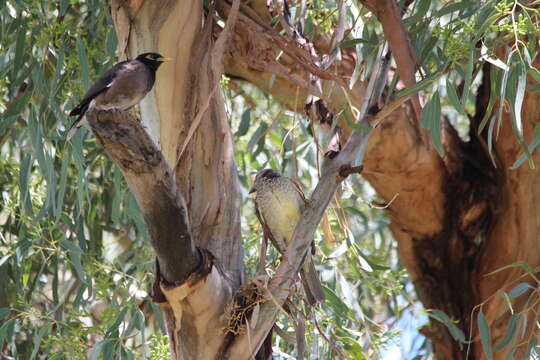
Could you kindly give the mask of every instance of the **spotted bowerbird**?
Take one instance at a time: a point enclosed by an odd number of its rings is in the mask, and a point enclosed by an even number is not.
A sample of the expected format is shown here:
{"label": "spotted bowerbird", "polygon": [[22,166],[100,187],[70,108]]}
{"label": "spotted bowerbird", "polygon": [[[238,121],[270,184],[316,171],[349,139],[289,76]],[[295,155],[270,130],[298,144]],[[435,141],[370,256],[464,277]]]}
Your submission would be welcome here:
{"label": "spotted bowerbird", "polygon": [[[288,246],[291,242],[298,222],[308,202],[299,184],[292,179],[283,176],[279,173],[272,169],[264,169],[257,174],[250,193],[255,199],[255,208],[256,214],[263,228],[264,238],[269,238],[271,242],[282,255],[286,254]],[[318,276],[312,260],[312,253],[308,252],[300,272],[303,287],[309,304],[312,305],[325,300],[324,290]],[[312,250],[314,250],[312,242]]]}
{"label": "spotted bowerbird", "polygon": [[91,106],[101,110],[127,110],[139,103],[152,88],[155,82],[156,71],[162,63],[171,60],[156,53],[148,52],[138,55],[135,59],[121,62],[117,64],[110,69],[99,79],[95,83],[86,93],[81,101],[69,114],[71,116],[77,116],[77,118],[70,127],[67,136],[69,140],[84,123],[84,117],[86,113]]}

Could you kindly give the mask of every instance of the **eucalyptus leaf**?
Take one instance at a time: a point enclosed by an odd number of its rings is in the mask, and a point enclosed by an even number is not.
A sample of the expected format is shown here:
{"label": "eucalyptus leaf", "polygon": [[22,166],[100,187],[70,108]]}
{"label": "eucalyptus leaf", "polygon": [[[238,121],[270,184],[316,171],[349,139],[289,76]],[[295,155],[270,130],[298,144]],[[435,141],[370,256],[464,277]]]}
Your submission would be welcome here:
{"label": "eucalyptus leaf", "polygon": [[493,351],[492,346],[490,329],[485,316],[481,309],[477,314],[478,327],[480,334],[481,341],[484,352],[488,360],[493,360]]}

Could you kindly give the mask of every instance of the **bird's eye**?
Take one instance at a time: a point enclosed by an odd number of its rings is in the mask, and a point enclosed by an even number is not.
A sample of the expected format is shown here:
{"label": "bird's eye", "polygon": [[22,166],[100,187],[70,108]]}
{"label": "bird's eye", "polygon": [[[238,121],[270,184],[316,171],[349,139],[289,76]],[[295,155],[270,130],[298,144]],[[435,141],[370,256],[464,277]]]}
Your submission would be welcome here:
{"label": "bird's eye", "polygon": [[147,55],[146,58],[152,60],[154,60],[154,56],[152,55]]}

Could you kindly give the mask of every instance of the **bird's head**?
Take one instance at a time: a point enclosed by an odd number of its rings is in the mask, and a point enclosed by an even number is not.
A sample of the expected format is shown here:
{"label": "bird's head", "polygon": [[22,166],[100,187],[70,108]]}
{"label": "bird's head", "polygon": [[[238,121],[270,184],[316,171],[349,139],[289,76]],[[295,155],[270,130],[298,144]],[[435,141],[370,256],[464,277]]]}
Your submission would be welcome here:
{"label": "bird's head", "polygon": [[160,65],[164,62],[170,61],[171,59],[163,56],[157,53],[150,52],[148,53],[144,53],[139,55],[136,59],[144,64],[149,68],[155,71],[159,68]]}
{"label": "bird's head", "polygon": [[249,194],[253,196],[254,195],[255,195],[260,186],[266,181],[273,178],[277,178],[282,177],[280,173],[272,169],[265,169],[261,171],[256,175],[255,180],[251,189],[250,190]]}

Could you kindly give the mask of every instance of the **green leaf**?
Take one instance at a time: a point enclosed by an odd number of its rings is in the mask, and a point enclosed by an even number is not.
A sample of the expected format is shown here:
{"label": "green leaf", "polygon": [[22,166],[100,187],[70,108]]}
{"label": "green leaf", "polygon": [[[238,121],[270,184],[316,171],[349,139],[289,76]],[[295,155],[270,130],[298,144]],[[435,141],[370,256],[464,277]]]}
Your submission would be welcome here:
{"label": "green leaf", "polygon": [[348,126],[352,128],[352,129],[356,129],[365,131],[369,132],[373,129],[371,127],[362,122],[357,122],[353,120],[350,114],[348,109],[347,109],[343,112],[343,116],[344,116]]}
{"label": "green leaf", "polygon": [[89,71],[88,60],[86,51],[85,46],[80,38],[77,38],[77,49],[79,60],[80,66],[80,70],[82,74],[83,87],[84,89],[88,89],[90,85],[89,82]]}
{"label": "green leaf", "polygon": [[34,346],[30,359],[34,359],[38,352],[40,347],[40,345],[45,334],[49,332],[52,324],[48,324],[44,326],[43,326],[38,330],[36,335],[35,335],[33,340]]}
{"label": "green leaf", "polygon": [[534,350],[537,346],[537,344],[538,340],[536,336],[532,336],[527,347],[527,349],[522,359],[525,360],[529,359],[529,356],[531,355],[533,348]]}
{"label": "green leaf", "polygon": [[520,267],[528,273],[531,273],[531,268],[529,264],[523,261],[518,261],[511,264],[501,267],[496,270],[485,275],[485,276],[489,276],[500,272],[507,269],[516,267]]}
{"label": "green leaf", "polygon": [[[490,96],[487,108],[485,112],[484,116],[478,129],[478,134],[481,134],[488,121],[492,114],[492,112],[497,96],[497,89],[499,77],[500,72],[498,71],[496,67],[492,66],[490,69]],[[488,145],[492,146],[490,141],[488,141]],[[491,147],[490,147],[489,151],[491,156]]]}
{"label": "green leaf", "polygon": [[49,102],[51,101],[56,93],[57,89],[58,82],[60,78],[61,74],[64,64],[64,54],[65,52],[63,46],[56,59],[56,67],[54,75],[51,81],[50,81],[48,97],[49,97]]}
{"label": "green leaf", "polygon": [[32,209],[29,190],[29,186],[31,171],[32,159],[30,154],[23,154],[19,172],[19,180],[20,198],[20,202],[23,206],[25,213],[31,215],[32,213]]}
{"label": "green leaf", "polygon": [[0,308],[0,320],[2,320],[8,316],[11,312],[11,308],[7,307],[5,308]]}
{"label": "green leaf", "polygon": [[67,184],[67,178],[68,168],[70,157],[70,153],[65,150],[62,154],[62,161],[60,173],[60,179],[58,187],[57,197],[56,201],[55,218],[55,222],[59,221],[62,211]]}
{"label": "green leaf", "polygon": [[499,351],[509,344],[509,343],[514,337],[516,333],[517,327],[517,321],[520,316],[519,314],[512,314],[512,315],[508,323],[508,325],[504,336],[500,343],[498,344],[494,347],[494,351]]}
{"label": "green leaf", "polygon": [[234,135],[238,137],[239,136],[243,136],[248,132],[251,120],[251,109],[249,108],[243,112],[239,126],[238,130],[237,131]]}
{"label": "green leaf", "polygon": [[111,333],[117,330],[118,330],[119,327],[124,320],[126,314],[128,310],[128,307],[124,307],[121,311],[114,323],[107,329],[107,334],[109,337]]}
{"label": "green leaf", "polygon": [[521,111],[525,93],[526,83],[527,85],[526,74],[527,74],[523,66],[519,66],[518,80],[515,98],[514,107],[515,116],[513,117],[515,122],[515,126],[519,134],[523,136],[523,126],[521,116]]}
{"label": "green leaf", "polygon": [[433,76],[423,80],[408,88],[398,91],[395,95],[396,98],[416,93],[426,88],[434,82],[437,79]]}
{"label": "green leaf", "polygon": [[22,64],[24,56],[26,33],[27,29],[25,24],[18,29],[16,40],[15,51],[13,66],[14,71],[18,71],[22,66]]}
{"label": "green leaf", "polygon": [[530,288],[532,289],[532,287],[530,284],[523,282],[518,284],[509,292],[509,296],[513,298],[515,298],[520,296],[523,294]]}
{"label": "green leaf", "polygon": [[540,83],[540,71],[535,68],[532,66],[528,68],[527,73],[530,74],[537,83]]}
{"label": "green leaf", "polygon": [[460,11],[464,10],[469,6],[470,6],[467,2],[463,1],[459,1],[461,2],[449,2],[445,5],[438,11],[436,16],[439,17],[458,11]]}
{"label": "green leaf", "polygon": [[4,349],[4,342],[5,340],[10,338],[13,334],[13,330],[15,325],[16,319],[11,319],[6,322],[0,327],[0,348]]}
{"label": "green leaf", "polygon": [[104,339],[94,344],[94,345],[92,348],[92,352],[90,358],[90,360],[96,360],[100,357],[99,356],[103,350],[104,345],[110,342],[112,340],[106,339]]}
{"label": "green leaf", "polygon": [[493,351],[491,341],[491,336],[489,326],[486,319],[484,314],[481,309],[478,313],[477,319],[478,323],[478,327],[480,334],[481,341],[484,352],[488,360],[493,360]]}
{"label": "green leaf", "polygon": [[468,98],[470,91],[473,79],[473,75],[474,63],[475,60],[474,55],[474,50],[472,49],[469,54],[469,60],[465,69],[465,81],[462,95],[461,99],[461,103],[465,105],[467,104]]}
{"label": "green leaf", "polygon": [[475,32],[475,36],[472,42],[473,43],[477,43],[482,37],[492,24],[493,24],[502,16],[498,13],[490,16],[488,16],[495,10],[491,7],[490,9],[487,9],[488,13],[484,15],[489,17],[486,20],[483,15],[479,15],[478,20],[475,26],[476,27]]}
{"label": "green leaf", "polygon": [[415,17],[422,20],[427,13],[430,7],[431,1],[432,0],[420,0],[417,4],[416,8],[417,8],[416,12],[414,15]]}
{"label": "green leaf", "polygon": [[247,149],[251,152],[253,152],[253,149],[256,144],[260,141],[260,139],[264,137],[268,128],[268,124],[264,122],[259,125],[259,126],[253,134],[247,145]]}
{"label": "green leaf", "polygon": [[60,240],[59,243],[62,247],[72,253],[78,254],[82,254],[82,250],[74,244],[72,242],[65,240]]}
{"label": "green leaf", "polygon": [[68,255],[75,270],[79,279],[84,283],[87,284],[86,278],[81,261],[82,250],[74,244],[66,240],[60,240],[59,243],[64,249],[68,250]]}
{"label": "green leaf", "polygon": [[348,306],[342,301],[340,297],[336,295],[333,290],[325,286],[324,285],[325,296],[328,301],[329,305],[333,308],[335,313],[339,316],[345,318],[349,318],[350,314],[350,310]]}
{"label": "green leaf", "polygon": [[437,90],[425,106],[422,111],[421,118],[421,126],[426,129],[430,130],[432,140],[440,156],[443,157],[445,152],[442,145],[441,136],[441,108],[439,92]]}
{"label": "green leaf", "polygon": [[453,107],[461,114],[465,116],[467,116],[467,114],[457,94],[456,88],[454,86],[449,80],[447,77],[446,82],[446,88],[448,97]]}
{"label": "green leaf", "polygon": [[455,325],[454,321],[452,321],[448,315],[442,311],[436,309],[432,309],[428,311],[428,316],[441,322],[445,325],[454,339],[460,343],[460,349],[462,344],[466,343],[466,339],[464,334],[462,330]]}

